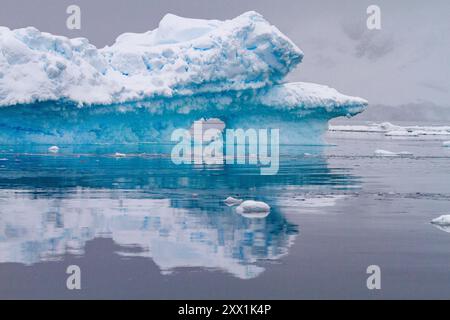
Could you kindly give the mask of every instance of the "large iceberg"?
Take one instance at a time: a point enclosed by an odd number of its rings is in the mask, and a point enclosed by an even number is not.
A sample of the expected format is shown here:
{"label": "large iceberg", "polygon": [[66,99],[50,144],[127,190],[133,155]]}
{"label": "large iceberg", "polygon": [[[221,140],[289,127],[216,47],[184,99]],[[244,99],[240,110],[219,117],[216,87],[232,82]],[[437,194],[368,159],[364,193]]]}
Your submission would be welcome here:
{"label": "large iceberg", "polygon": [[90,143],[161,142],[170,140],[170,132],[177,128],[188,128],[198,119],[221,118],[227,127],[280,129],[281,142],[314,143],[325,129],[329,119],[340,116],[351,116],[362,111],[368,103],[363,99],[344,95],[329,87],[307,83],[283,83],[284,77],[302,61],[303,53],[295,44],[256,12],[247,12],[233,19],[224,21],[189,19],[169,14],[162,19],[157,29],[142,34],[126,33],[118,37],[114,45],[99,49],[83,38],[71,39],[42,32],[32,27],[14,30],[0,26],[0,143]]}

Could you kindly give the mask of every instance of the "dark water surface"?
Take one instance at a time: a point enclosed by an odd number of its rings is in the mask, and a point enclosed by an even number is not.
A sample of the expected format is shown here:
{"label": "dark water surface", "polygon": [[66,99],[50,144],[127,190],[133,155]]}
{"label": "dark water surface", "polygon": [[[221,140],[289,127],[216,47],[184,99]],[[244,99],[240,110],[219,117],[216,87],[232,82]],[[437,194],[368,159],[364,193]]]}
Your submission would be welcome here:
{"label": "dark water surface", "polygon": [[[450,214],[450,148],[443,148],[439,139],[387,138],[378,134],[333,133],[328,135],[329,146],[282,146],[279,175],[261,177],[259,168],[250,166],[175,166],[168,155],[154,146],[106,146],[62,147],[57,155],[48,154],[45,147],[35,148],[2,146],[0,154],[0,298],[221,298],[240,299],[263,298],[450,298],[450,234],[431,225],[430,220],[442,214]],[[228,196],[265,201],[273,208],[267,218],[248,218],[237,213],[222,202]],[[380,265],[382,276],[382,290],[368,290],[366,268],[370,265]],[[66,267],[77,264],[81,270],[82,290],[67,290]],[[413,157],[373,157],[374,149],[413,152]],[[126,153],[127,157],[113,157],[115,152]]]}

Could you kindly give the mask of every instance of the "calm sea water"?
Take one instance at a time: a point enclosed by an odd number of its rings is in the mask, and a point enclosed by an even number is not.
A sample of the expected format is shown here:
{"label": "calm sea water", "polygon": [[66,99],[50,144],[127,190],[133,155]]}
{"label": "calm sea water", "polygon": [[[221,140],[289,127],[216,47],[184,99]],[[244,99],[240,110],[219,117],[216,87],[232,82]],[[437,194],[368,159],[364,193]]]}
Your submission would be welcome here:
{"label": "calm sea water", "polygon": [[[228,298],[232,299],[277,298],[450,298],[450,234],[431,225],[430,220],[442,214],[450,214],[450,148],[443,148],[437,138],[387,138],[378,134],[330,133],[327,137],[328,146],[282,146],[279,175],[261,176],[256,166],[174,166],[165,148],[150,145],[61,147],[59,154],[47,154],[47,147],[0,146],[0,298]],[[240,215],[222,202],[228,196],[265,201],[273,208],[267,218],[251,218]],[[366,285],[368,265],[378,265],[381,269],[381,290],[368,290]],[[81,268],[81,290],[68,290],[66,269],[71,264]],[[413,157],[389,158],[372,156],[375,149],[413,152]],[[113,157],[115,152],[128,154],[125,158]]]}

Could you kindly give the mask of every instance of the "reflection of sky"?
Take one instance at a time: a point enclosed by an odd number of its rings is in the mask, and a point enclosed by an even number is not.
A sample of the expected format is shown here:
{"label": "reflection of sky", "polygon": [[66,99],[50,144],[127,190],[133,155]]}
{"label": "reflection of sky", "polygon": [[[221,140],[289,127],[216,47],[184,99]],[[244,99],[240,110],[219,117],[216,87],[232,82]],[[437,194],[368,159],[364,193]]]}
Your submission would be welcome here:
{"label": "reflection of sky", "polygon": [[[134,157],[117,159],[108,156],[113,151],[91,152],[82,155],[70,153],[50,156],[3,151],[0,155],[4,160],[0,169],[0,262],[16,262],[29,265],[61,258],[65,254],[84,254],[85,242],[100,237],[112,238],[120,248],[117,253],[126,258],[143,257],[152,259],[165,274],[181,267],[197,267],[228,272],[239,278],[246,279],[257,277],[268,266],[263,262],[278,260],[286,254],[297,236],[300,228],[288,220],[284,211],[291,211],[290,202],[295,207],[315,207],[328,199],[315,200],[308,196],[306,200],[303,188],[318,189],[322,186],[342,188],[354,184],[354,178],[343,171],[329,169],[318,147],[296,148],[282,150],[280,173],[275,176],[260,176],[258,167],[241,166],[209,167],[175,166],[165,157],[149,157],[149,150],[134,150]],[[245,218],[222,202],[228,196],[266,201],[273,208],[266,218]],[[132,153],[118,147],[114,151]]]}

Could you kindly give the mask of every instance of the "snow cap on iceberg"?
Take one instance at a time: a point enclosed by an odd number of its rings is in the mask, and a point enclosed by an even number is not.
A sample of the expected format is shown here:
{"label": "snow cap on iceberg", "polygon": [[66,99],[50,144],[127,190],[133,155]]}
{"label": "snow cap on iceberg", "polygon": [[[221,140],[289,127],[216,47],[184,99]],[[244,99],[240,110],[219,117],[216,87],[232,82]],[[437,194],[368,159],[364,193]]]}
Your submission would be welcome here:
{"label": "snow cap on iceberg", "polygon": [[0,27],[0,106],[34,103],[40,101],[67,100],[82,104],[109,104],[141,100],[156,97],[168,97],[234,90],[256,89],[277,83],[302,61],[303,52],[275,27],[271,25],[257,12],[247,12],[233,19],[224,21],[181,18],[171,14],[166,15],[155,30],[140,34],[127,33],[120,36],[112,46],[98,49],[83,38],[71,39],[42,32],[32,27],[14,30]]}

